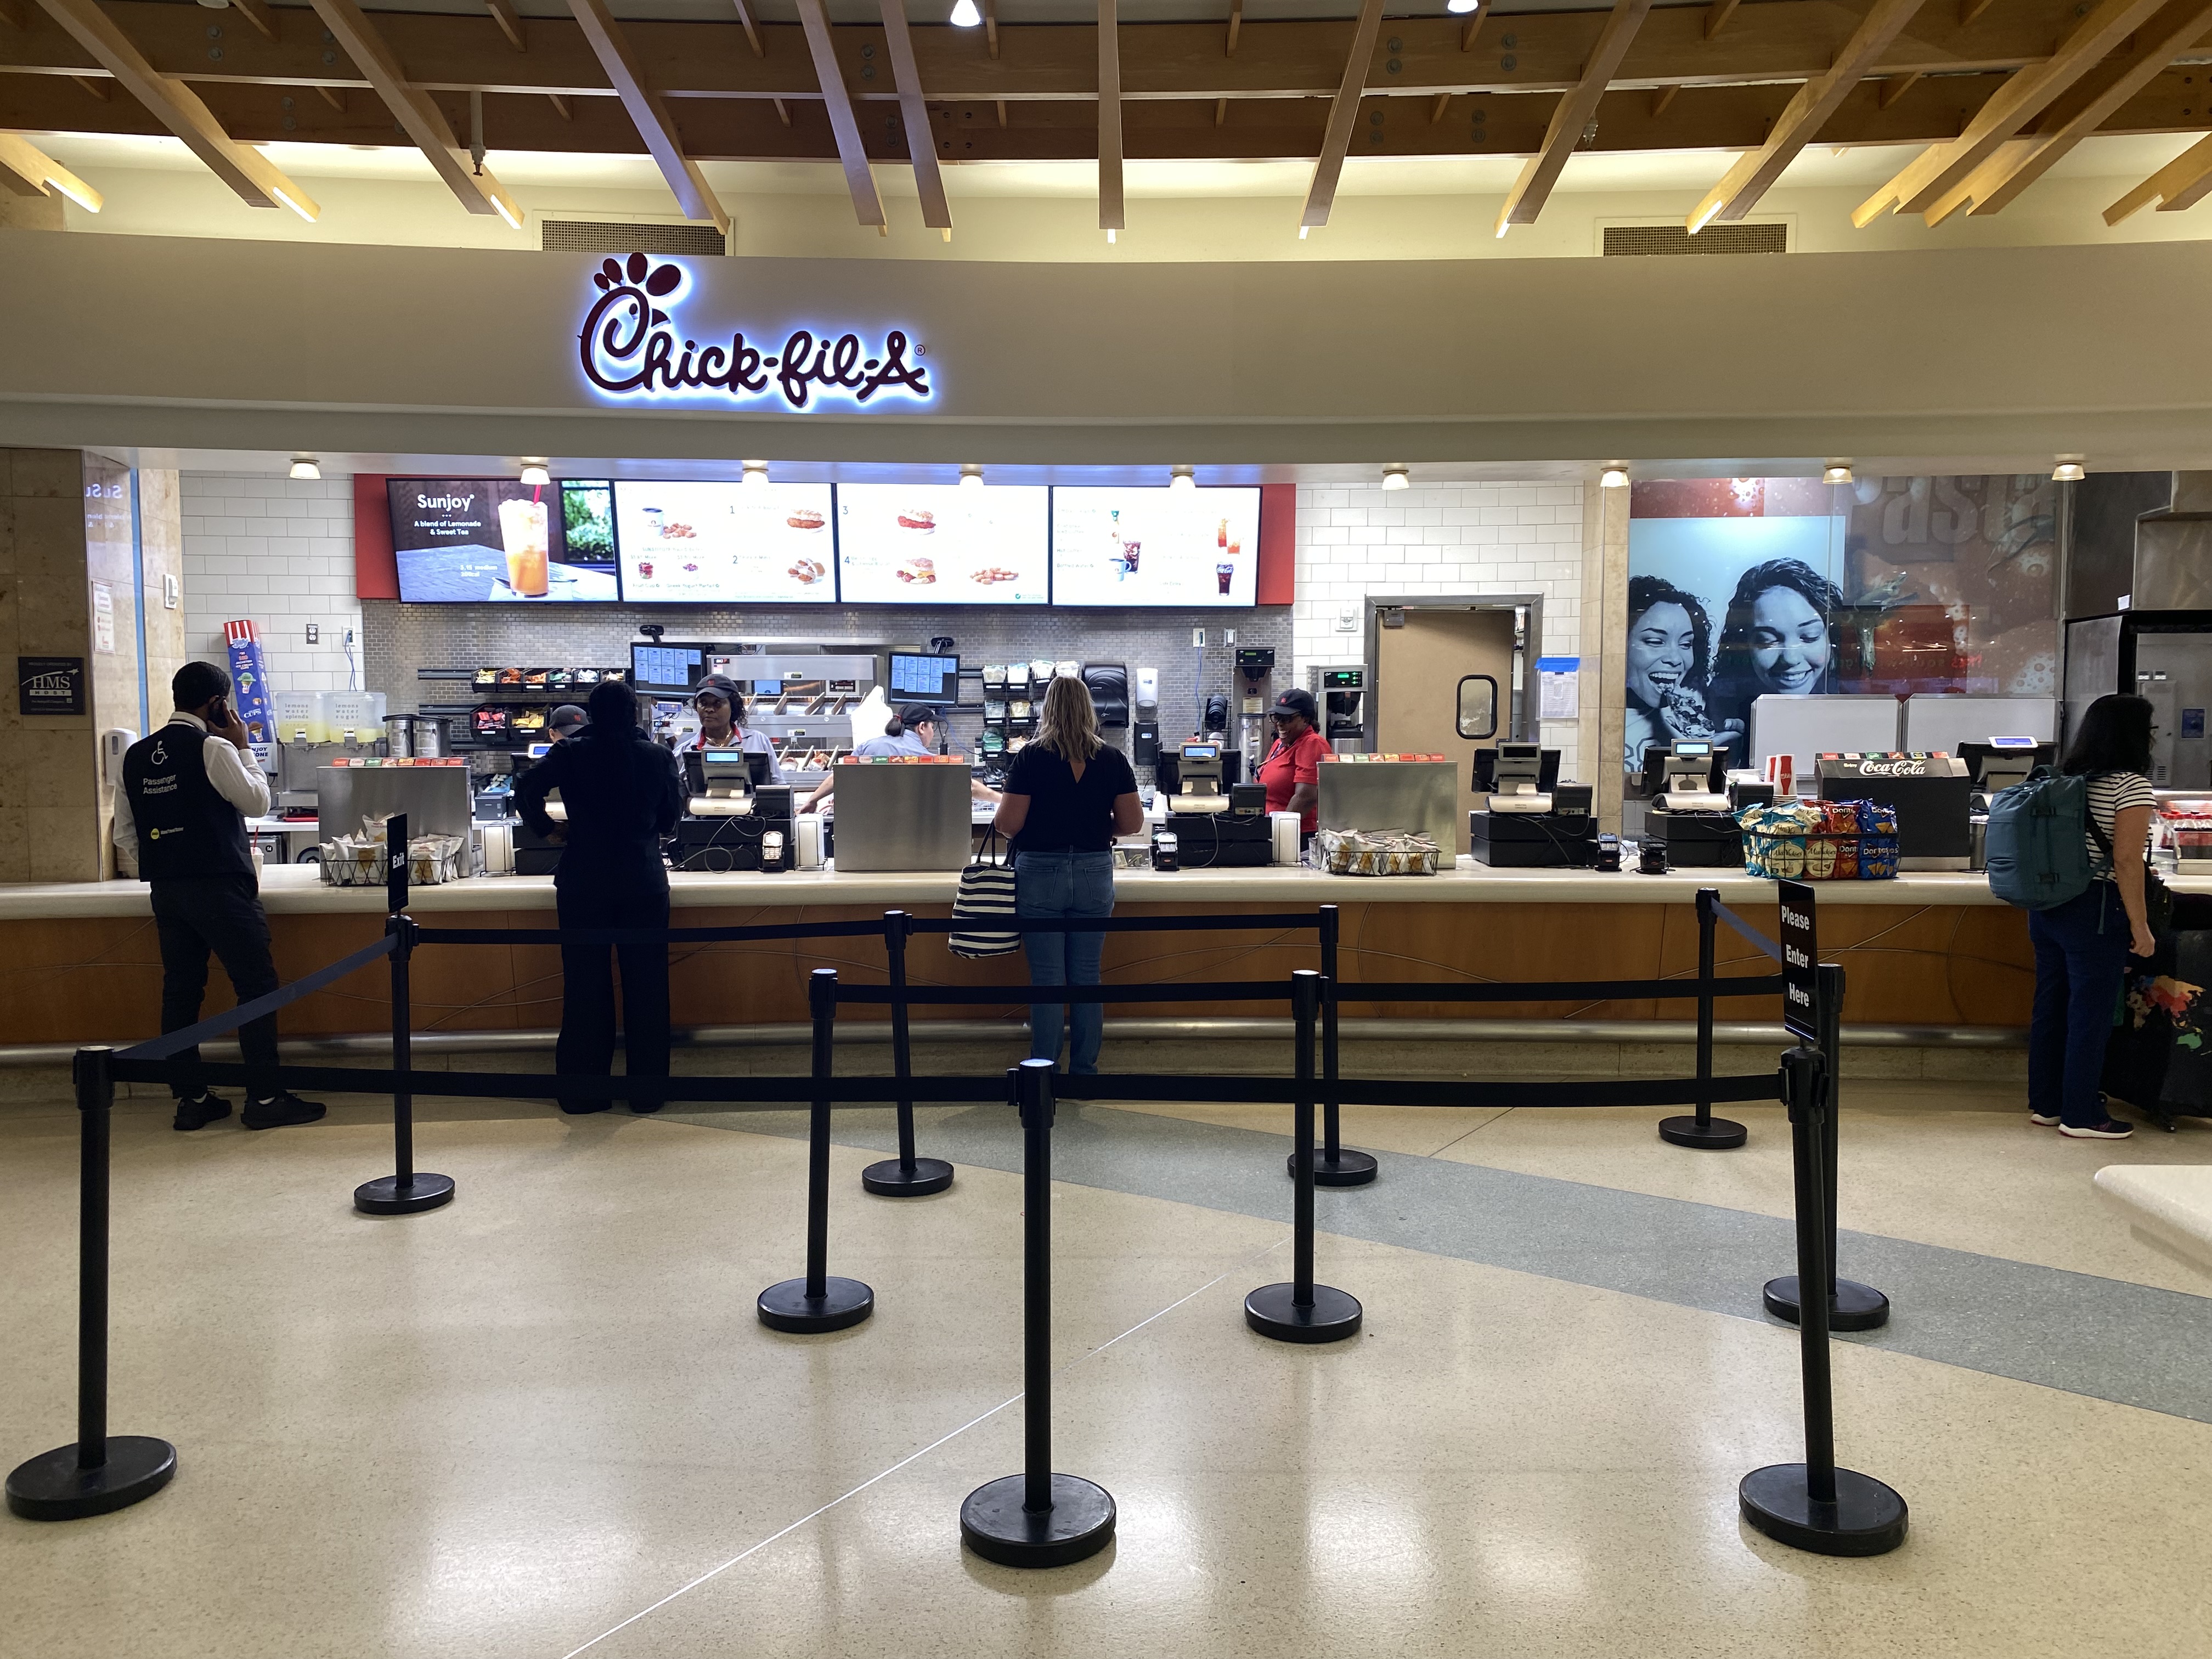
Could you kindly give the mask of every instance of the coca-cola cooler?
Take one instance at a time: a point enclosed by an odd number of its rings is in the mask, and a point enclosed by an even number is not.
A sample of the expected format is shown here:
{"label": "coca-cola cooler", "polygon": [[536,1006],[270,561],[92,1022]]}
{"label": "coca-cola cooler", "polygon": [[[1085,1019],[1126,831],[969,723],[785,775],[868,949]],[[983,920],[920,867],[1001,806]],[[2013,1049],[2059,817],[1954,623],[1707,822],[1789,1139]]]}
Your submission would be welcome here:
{"label": "coca-cola cooler", "polygon": [[1894,807],[1899,823],[1899,867],[1900,871],[1968,870],[1972,858],[1969,801],[1972,790],[1972,775],[1964,760],[1942,753],[1889,752],[1820,753],[1816,761],[1820,799],[1833,800],[1863,799]]}

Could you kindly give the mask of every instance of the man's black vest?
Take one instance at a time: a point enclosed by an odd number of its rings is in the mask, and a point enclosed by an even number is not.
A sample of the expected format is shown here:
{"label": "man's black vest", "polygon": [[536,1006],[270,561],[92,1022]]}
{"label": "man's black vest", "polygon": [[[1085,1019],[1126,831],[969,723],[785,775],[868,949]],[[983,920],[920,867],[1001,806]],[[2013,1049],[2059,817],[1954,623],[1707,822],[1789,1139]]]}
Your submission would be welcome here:
{"label": "man's black vest", "polygon": [[244,815],[220,793],[207,775],[204,757],[205,733],[180,721],[163,727],[128,749],[122,774],[137,834],[139,876],[145,880],[253,873]]}

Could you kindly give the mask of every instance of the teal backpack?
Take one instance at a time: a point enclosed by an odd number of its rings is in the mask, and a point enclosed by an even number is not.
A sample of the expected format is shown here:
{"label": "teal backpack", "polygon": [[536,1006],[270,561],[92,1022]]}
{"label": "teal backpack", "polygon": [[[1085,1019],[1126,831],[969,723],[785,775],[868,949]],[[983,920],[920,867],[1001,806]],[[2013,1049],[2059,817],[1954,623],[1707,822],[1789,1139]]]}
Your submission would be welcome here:
{"label": "teal backpack", "polygon": [[1991,801],[1985,831],[1985,866],[1990,891],[2006,903],[2032,910],[2048,910],[2087,892],[2092,878],[2091,860],[2086,844],[2087,777],[2065,775],[2043,766],[2022,783],[2001,791]]}

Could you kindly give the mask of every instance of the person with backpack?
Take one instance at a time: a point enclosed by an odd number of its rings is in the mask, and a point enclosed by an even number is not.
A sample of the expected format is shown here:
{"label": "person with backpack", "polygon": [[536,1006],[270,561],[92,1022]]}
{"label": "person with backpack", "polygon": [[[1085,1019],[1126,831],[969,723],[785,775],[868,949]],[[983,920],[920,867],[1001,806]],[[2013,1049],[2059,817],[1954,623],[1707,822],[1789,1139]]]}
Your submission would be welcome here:
{"label": "person with backpack", "polygon": [[2156,946],[2149,916],[2146,850],[2155,799],[2149,777],[2153,706],[2140,696],[2112,695],[2089,707],[2056,773],[2045,770],[1996,798],[1988,826],[1987,863],[1993,892],[2027,908],[2036,971],[2029,1050],[2030,1121],[2070,1138],[2109,1140],[2128,1138],[2133,1127],[2113,1121],[2099,1085],[2128,956],[2151,957]]}

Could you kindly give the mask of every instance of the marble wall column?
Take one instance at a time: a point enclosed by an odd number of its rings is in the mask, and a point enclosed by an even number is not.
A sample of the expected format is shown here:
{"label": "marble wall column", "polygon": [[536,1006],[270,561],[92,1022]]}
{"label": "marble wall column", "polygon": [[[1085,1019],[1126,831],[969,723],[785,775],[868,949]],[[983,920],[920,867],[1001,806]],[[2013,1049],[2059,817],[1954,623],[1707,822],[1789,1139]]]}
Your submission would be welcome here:
{"label": "marble wall column", "polygon": [[1621,759],[1626,740],[1624,697],[1628,568],[1629,489],[1602,488],[1594,483],[1584,485],[1584,546],[1581,704],[1583,754],[1591,757],[1590,774],[1596,784],[1596,810],[1602,830],[1619,834],[1622,825],[1624,783]]}

